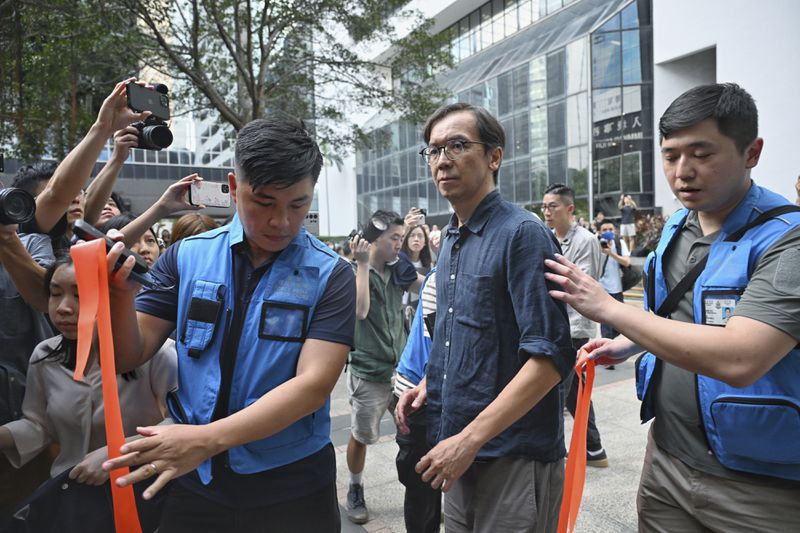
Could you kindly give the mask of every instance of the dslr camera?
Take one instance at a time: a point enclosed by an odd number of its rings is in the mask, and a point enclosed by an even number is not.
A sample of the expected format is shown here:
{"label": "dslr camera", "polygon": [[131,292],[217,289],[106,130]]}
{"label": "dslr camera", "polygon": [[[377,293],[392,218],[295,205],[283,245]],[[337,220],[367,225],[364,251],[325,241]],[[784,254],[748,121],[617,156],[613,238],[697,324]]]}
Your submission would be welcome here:
{"label": "dslr camera", "polygon": [[30,221],[35,215],[36,205],[34,197],[24,189],[16,188],[5,188],[0,191],[0,223],[5,225],[20,224]]}
{"label": "dslr camera", "polygon": [[131,81],[126,86],[128,107],[137,112],[149,111],[153,113],[143,121],[130,124],[138,130],[138,148],[158,151],[171,145],[173,141],[173,135],[166,122],[170,117],[168,90],[164,84],[156,84],[154,89],[141,86]]}
{"label": "dslr camera", "polygon": [[363,229],[353,229],[349,235],[349,239],[351,239],[357,235],[371,243],[375,241],[384,232],[388,229],[388,225],[385,221],[378,217],[372,217]]}

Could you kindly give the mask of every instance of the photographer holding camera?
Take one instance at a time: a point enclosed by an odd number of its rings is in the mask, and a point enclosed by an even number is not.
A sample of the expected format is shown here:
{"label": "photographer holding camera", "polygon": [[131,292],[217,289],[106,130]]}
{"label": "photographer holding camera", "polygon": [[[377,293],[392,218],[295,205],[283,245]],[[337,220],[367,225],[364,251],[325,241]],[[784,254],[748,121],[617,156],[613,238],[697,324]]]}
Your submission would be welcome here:
{"label": "photographer holding camera", "polygon": [[349,247],[354,251],[356,279],[356,314],[355,349],[349,356],[348,390],[351,408],[351,434],[347,450],[347,462],[350,478],[346,507],[348,518],[355,523],[365,523],[370,519],[365,502],[362,476],[366,455],[367,446],[378,441],[381,416],[389,407],[393,397],[392,386],[393,372],[406,343],[406,334],[403,322],[402,299],[405,290],[420,288],[417,273],[409,261],[398,261],[404,234],[404,220],[395,213],[378,210],[371,217],[365,229],[352,236]]}

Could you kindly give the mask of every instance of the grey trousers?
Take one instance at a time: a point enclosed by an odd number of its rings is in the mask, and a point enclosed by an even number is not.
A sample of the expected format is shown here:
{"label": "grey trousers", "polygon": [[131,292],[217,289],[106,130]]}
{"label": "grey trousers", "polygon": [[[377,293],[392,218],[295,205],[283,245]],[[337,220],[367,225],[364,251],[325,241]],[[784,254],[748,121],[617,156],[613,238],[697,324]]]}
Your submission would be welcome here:
{"label": "grey trousers", "polygon": [[564,459],[547,464],[529,459],[507,457],[484,463],[475,462],[444,496],[445,533],[496,533],[503,532],[526,533],[556,532],[563,492],[564,474]]}
{"label": "grey trousers", "polygon": [[699,532],[779,532],[800,531],[800,489],[795,489],[734,481],[702,472],[692,468],[659,448],[653,440],[651,427],[637,499],[640,532],[690,533]]}

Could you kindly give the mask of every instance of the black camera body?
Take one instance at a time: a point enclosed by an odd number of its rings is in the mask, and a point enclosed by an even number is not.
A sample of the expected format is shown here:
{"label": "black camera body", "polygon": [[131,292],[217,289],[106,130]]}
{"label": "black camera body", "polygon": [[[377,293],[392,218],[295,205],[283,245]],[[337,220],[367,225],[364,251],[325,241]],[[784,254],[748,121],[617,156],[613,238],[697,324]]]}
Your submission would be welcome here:
{"label": "black camera body", "polygon": [[383,220],[377,217],[372,217],[365,226],[363,230],[357,229],[352,230],[349,236],[350,240],[357,235],[371,243],[375,241],[379,237],[388,229],[388,224]]}
{"label": "black camera body", "polygon": [[0,224],[10,225],[15,224],[21,224],[29,221],[35,217],[36,204],[34,197],[24,189],[14,188],[5,188],[0,191]]}
{"label": "black camera body", "polygon": [[607,239],[603,238],[599,238],[599,243],[601,248],[605,249],[609,247],[609,243]]}
{"label": "black camera body", "polygon": [[168,90],[165,85],[158,84],[152,89],[131,82],[126,85],[128,107],[137,112],[150,111],[151,115],[143,121],[132,124],[138,131],[138,148],[158,151],[171,145],[173,141],[173,135],[166,122],[170,117],[169,98],[167,94]]}
{"label": "black camera body", "polygon": [[149,116],[145,121],[137,122],[130,125],[138,130],[137,148],[159,151],[171,145],[173,141],[173,135],[166,122],[153,116]]}

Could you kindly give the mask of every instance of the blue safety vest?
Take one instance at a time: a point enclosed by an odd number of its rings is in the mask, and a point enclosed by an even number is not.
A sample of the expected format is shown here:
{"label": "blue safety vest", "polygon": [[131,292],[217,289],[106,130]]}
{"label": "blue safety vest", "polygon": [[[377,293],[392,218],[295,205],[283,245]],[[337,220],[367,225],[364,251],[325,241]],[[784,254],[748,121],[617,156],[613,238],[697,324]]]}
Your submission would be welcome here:
{"label": "blue safety vest", "polygon": [[[747,387],[737,388],[703,375],[697,375],[696,383],[701,418],[710,447],[721,464],[729,469],[800,481],[800,350],[793,349],[759,380]],[[785,198],[753,184],[748,193],[723,224],[718,237],[711,245],[707,265],[694,284],[693,295],[694,322],[700,324],[723,325],[746,288],[754,268],[763,252],[791,230],[800,226],[800,213],[794,212],[781,215],[750,229],[737,241],[724,241],[727,236],[748,224],[761,213],[788,203]],[[689,212],[683,208],[674,214],[665,225],[658,247],[647,259],[645,270],[648,275],[644,287],[653,287],[645,297],[645,309],[656,310],[669,294],[663,273],[665,252],[679,233]],[[641,421],[646,422],[655,415],[654,394],[649,387],[659,363],[655,355],[647,352],[637,360],[637,395],[642,402]]]}
{"label": "blue safety vest", "polygon": [[[270,391],[295,376],[298,359],[316,306],[324,291],[339,256],[302,228],[299,233],[275,260],[247,302],[230,391],[229,413],[234,413],[249,406]],[[179,366],[179,390],[169,403],[172,416],[181,423],[204,424],[211,422],[221,384],[220,359],[234,307],[232,246],[243,241],[243,228],[236,215],[231,224],[181,241],[177,256],[180,275],[177,332],[177,347]],[[229,461],[232,471],[242,474],[256,473],[297,461],[314,453],[330,442],[329,398],[323,407],[272,436],[229,449]],[[197,468],[201,481],[207,484],[211,479],[211,463],[208,459]]]}

